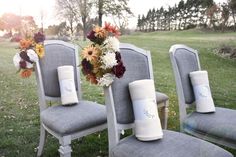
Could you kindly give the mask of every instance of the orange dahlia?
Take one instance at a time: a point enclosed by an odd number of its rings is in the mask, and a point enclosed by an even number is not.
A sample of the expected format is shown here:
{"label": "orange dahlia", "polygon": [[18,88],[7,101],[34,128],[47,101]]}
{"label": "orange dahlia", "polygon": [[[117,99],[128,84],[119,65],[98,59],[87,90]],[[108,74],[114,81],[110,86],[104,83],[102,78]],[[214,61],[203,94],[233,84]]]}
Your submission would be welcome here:
{"label": "orange dahlia", "polygon": [[104,29],[98,26],[96,26],[93,31],[95,32],[95,35],[96,37],[105,39],[107,36],[107,31]]}
{"label": "orange dahlia", "polygon": [[30,77],[32,73],[32,69],[26,69],[22,70],[20,74],[22,78],[26,78]]}
{"label": "orange dahlia", "polygon": [[33,44],[33,43],[32,39],[23,39],[21,40],[20,41],[20,47],[21,49],[25,49],[30,48]]}
{"label": "orange dahlia", "polygon": [[88,81],[93,84],[97,84],[98,82],[96,76],[93,74],[88,74],[86,77],[87,81]]}

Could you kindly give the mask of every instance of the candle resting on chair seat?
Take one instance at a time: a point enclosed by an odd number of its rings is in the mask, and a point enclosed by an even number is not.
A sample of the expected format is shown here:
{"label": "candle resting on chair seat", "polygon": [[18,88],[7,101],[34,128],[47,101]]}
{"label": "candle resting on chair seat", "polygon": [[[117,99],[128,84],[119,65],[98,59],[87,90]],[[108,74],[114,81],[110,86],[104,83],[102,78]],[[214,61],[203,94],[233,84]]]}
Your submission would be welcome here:
{"label": "candle resting on chair seat", "polygon": [[60,86],[61,98],[62,105],[68,105],[78,103],[78,99],[77,94],[75,87],[74,74],[74,67],[72,66],[61,66],[57,68],[58,73],[58,77]]}
{"label": "candle resting on chair seat", "polygon": [[195,99],[196,103],[196,111],[201,113],[214,112],[215,112],[215,108],[209,84],[208,75],[207,71],[195,71],[190,73],[190,77],[194,92]]}
{"label": "candle resting on chair seat", "polygon": [[146,79],[148,80],[140,80],[132,82],[129,85],[129,89],[132,101],[135,120],[135,135],[139,140],[144,141],[149,141],[159,139],[163,137],[163,134],[157,108],[155,91],[154,80],[150,80]]}

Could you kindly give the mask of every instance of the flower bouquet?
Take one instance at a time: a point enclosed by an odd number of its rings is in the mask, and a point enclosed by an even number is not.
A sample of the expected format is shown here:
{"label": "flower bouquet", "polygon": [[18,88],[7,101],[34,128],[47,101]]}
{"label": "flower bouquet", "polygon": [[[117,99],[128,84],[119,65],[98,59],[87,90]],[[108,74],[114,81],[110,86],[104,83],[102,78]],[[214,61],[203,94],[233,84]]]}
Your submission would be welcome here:
{"label": "flower bouquet", "polygon": [[43,57],[44,55],[44,47],[43,43],[45,39],[45,35],[43,33],[39,32],[35,34],[34,33],[34,38],[30,37],[20,40],[20,52],[16,53],[14,57],[13,58],[13,62],[15,66],[18,70],[18,73],[19,71],[22,78],[27,78],[31,76],[33,70],[34,64],[34,63],[38,61],[38,59]]}
{"label": "flower bouquet", "polygon": [[87,80],[93,84],[97,84],[101,86],[109,86],[113,81],[116,77],[121,78],[126,70],[124,65],[123,64],[120,53],[119,52],[119,41],[117,37],[121,34],[117,28],[118,27],[113,26],[109,23],[105,23],[105,27],[94,26],[96,27],[92,30],[91,30],[87,36],[87,37],[92,43],[83,49],[81,53],[82,59],[81,66],[82,64],[82,72],[86,77]]}

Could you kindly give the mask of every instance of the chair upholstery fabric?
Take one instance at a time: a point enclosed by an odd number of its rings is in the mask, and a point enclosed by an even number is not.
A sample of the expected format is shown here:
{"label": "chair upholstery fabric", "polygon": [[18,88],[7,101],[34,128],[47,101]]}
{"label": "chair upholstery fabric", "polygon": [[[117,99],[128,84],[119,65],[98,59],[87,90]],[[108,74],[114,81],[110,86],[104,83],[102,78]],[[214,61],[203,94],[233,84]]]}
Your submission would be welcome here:
{"label": "chair upholstery fabric", "polygon": [[189,74],[190,72],[199,70],[198,65],[198,63],[195,54],[191,53],[192,52],[188,50],[183,48],[178,48],[175,53],[175,57],[178,68],[180,75],[183,88],[183,91],[186,105],[187,104],[192,104],[195,100],[194,94],[193,92],[193,88],[191,84],[190,77],[189,79]]}
{"label": "chair upholstery fabric", "polygon": [[50,107],[45,110],[41,113],[41,119],[43,123],[44,124],[50,129],[63,136],[69,134],[84,130],[98,125],[106,123],[106,109],[104,105],[102,105],[89,101],[79,101],[79,103],[75,105],[67,106],[63,106],[61,105]]}
{"label": "chair upholstery fabric", "polygon": [[216,111],[212,113],[207,113],[203,114],[203,113],[194,112],[188,115],[188,117],[184,120],[183,125],[183,127],[186,132],[191,131],[199,133],[206,136],[211,136],[228,141],[236,141],[236,124],[235,117],[236,119],[236,114],[235,110],[228,109],[224,108],[216,107]]}
{"label": "chair upholstery fabric", "polygon": [[117,122],[122,124],[126,124],[131,123],[134,121],[134,114],[133,112],[131,99],[129,94],[128,85],[129,83],[134,81],[137,80],[146,79],[150,79],[148,59],[145,55],[135,52],[134,50],[122,48],[120,51],[122,58],[123,61],[126,68],[126,71],[123,77],[119,79],[116,79],[112,85],[112,88],[114,101],[116,113]]}
{"label": "chair upholstery fabric", "polygon": [[113,157],[233,157],[230,153],[219,147],[208,142],[181,133],[170,131],[165,130],[163,139],[159,140],[152,141],[146,142],[139,141],[133,136],[128,137],[121,140],[117,146],[113,148],[113,154],[110,155]]}
{"label": "chair upholstery fabric", "polygon": [[[57,44],[52,44],[54,45],[48,44],[50,45],[45,45],[45,51],[48,53],[45,53],[45,57],[44,57],[39,61],[41,69],[43,83],[45,95],[47,96],[56,97],[60,97],[60,91],[58,78],[57,69],[58,66],[69,65],[76,66],[75,59],[74,60],[75,56],[74,49],[67,47],[63,45]],[[77,88],[77,79],[75,74],[75,80],[76,90]]]}
{"label": "chair upholstery fabric", "polygon": [[169,98],[166,94],[158,92],[156,92],[156,98],[157,104],[159,104],[167,101]]}

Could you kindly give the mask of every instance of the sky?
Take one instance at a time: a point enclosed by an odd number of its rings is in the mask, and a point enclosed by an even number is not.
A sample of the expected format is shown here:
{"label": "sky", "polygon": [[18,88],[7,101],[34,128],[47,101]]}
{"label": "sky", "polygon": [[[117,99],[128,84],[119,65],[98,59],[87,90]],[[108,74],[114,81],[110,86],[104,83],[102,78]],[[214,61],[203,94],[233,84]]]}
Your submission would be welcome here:
{"label": "sky", "polygon": [[[41,16],[43,13],[44,21],[44,25],[46,26],[59,23],[59,20],[56,15],[55,8],[55,0],[0,0],[0,17],[3,13],[7,12],[10,13],[8,12],[14,13],[18,15],[29,15],[33,16],[35,20],[37,25],[40,25],[41,21]],[[129,28],[134,28],[136,27],[137,19],[138,14],[146,14],[149,9],[155,8],[159,8],[162,6],[166,7],[171,6],[175,5],[174,4],[179,2],[181,0],[129,0],[129,5],[131,9],[134,14],[133,18],[129,19]],[[216,3],[221,2],[225,2],[228,0],[214,0]]]}

